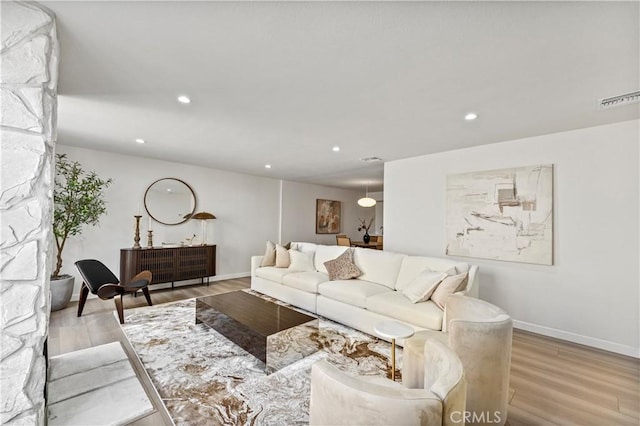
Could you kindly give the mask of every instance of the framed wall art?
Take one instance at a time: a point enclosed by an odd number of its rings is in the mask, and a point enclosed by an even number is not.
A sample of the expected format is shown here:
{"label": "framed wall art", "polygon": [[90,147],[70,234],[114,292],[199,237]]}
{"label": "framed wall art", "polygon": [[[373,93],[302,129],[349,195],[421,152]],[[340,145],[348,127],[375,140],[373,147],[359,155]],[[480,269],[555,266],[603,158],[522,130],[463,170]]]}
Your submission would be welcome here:
{"label": "framed wall art", "polygon": [[339,201],[316,199],[316,234],[338,234],[341,230],[341,202]]}
{"label": "framed wall art", "polygon": [[475,172],[451,175],[447,176],[446,255],[471,257],[548,265],[553,265],[553,164],[545,164],[505,169]]}

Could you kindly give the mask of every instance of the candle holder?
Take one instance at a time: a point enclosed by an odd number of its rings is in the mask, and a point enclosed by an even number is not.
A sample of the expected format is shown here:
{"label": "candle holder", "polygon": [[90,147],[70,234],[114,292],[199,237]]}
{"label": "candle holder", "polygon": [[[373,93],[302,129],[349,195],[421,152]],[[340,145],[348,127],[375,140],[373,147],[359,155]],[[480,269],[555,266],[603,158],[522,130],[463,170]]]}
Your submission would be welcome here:
{"label": "candle holder", "polygon": [[148,235],[147,248],[153,248],[153,232],[152,230],[148,230]]}
{"label": "candle holder", "polygon": [[136,222],[134,238],[134,242],[133,249],[137,249],[141,248],[140,243],[139,245],[140,239],[140,220],[142,216],[140,215],[134,215],[135,220]]}

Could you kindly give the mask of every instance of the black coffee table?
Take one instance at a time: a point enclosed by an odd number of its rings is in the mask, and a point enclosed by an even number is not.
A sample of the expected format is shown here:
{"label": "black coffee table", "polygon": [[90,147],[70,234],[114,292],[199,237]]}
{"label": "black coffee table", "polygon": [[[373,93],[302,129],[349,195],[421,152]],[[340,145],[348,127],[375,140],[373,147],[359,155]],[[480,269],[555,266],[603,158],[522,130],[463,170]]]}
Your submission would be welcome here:
{"label": "black coffee table", "polygon": [[318,351],[318,319],[314,317],[243,291],[237,291],[218,295],[196,298],[196,323],[204,323],[254,356],[265,364],[266,372],[270,373]]}

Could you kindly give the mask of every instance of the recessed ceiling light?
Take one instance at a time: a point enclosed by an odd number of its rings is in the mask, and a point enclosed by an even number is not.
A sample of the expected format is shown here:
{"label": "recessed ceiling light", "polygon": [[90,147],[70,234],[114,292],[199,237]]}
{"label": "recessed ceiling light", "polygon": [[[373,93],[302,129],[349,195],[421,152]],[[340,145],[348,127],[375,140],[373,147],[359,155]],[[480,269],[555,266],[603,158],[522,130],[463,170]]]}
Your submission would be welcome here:
{"label": "recessed ceiling light", "polygon": [[339,152],[340,151],[340,147],[339,146],[335,146],[331,149],[335,152]]}
{"label": "recessed ceiling light", "polygon": [[272,166],[270,164],[266,164],[264,167],[267,169],[271,169]]}
{"label": "recessed ceiling light", "polygon": [[140,138],[136,138],[138,139],[135,139],[135,143],[136,142],[140,144],[144,144],[145,142],[145,140]]}
{"label": "recessed ceiling light", "polygon": [[191,103],[191,99],[189,97],[182,95],[177,98],[177,99],[180,103],[187,104]]}
{"label": "recessed ceiling light", "polygon": [[467,113],[464,118],[466,119],[464,120],[470,121],[474,120],[478,118],[478,115],[475,113],[470,112],[472,113]]}

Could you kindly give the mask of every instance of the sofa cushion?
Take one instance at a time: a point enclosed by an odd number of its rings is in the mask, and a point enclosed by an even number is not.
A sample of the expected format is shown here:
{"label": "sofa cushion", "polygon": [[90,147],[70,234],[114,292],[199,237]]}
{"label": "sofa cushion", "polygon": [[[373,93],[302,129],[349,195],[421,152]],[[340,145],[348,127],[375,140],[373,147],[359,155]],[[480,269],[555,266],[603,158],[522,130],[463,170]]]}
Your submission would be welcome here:
{"label": "sofa cushion", "polygon": [[317,244],[313,243],[301,242],[292,242],[290,248],[293,249],[306,253],[315,253],[315,252],[317,248]]}
{"label": "sofa cushion", "polygon": [[354,256],[354,261],[357,267],[362,271],[362,275],[358,279],[372,282],[383,285],[391,289],[395,289],[395,285],[403,259],[407,255],[386,251],[357,248]]}
{"label": "sofa cushion", "polygon": [[421,273],[425,270],[429,270],[441,272],[445,272],[449,275],[454,275],[469,271],[469,264],[448,259],[419,256],[405,256],[402,262],[395,286],[396,290],[401,291],[405,288]]}
{"label": "sofa cushion", "polygon": [[422,327],[434,330],[440,330],[442,326],[443,316],[443,311],[431,300],[414,304],[405,296],[401,292],[393,291],[392,292],[374,295],[368,297],[365,304],[365,308],[369,311],[384,315]]}
{"label": "sofa cushion", "polygon": [[266,250],[262,261],[260,265],[262,267],[271,266],[275,266],[276,254],[276,248],[275,243],[271,242],[272,241],[267,241],[266,244]]}
{"label": "sofa cushion", "polygon": [[298,289],[307,292],[317,294],[318,292],[318,284],[329,281],[328,275],[317,271],[311,272],[296,272],[285,275],[282,279],[282,284],[286,286]]}
{"label": "sofa cushion", "polygon": [[385,286],[367,281],[357,280],[340,280],[322,283],[318,285],[318,293],[329,298],[358,307],[365,308],[366,299],[371,296],[382,293],[386,294],[394,292]]}
{"label": "sofa cushion", "polygon": [[402,293],[413,303],[423,302],[429,299],[438,286],[448,275],[443,272],[438,272],[427,270],[425,270],[414,279],[407,287],[402,290]]}
{"label": "sofa cushion", "polygon": [[333,281],[338,280],[346,280],[356,278],[362,274],[362,273],[354,263],[353,260],[353,250],[346,250],[346,251],[335,259],[325,262],[324,265],[328,271],[329,280]]}
{"label": "sofa cushion", "polygon": [[[276,266],[276,249],[278,244],[274,243],[270,241],[266,241],[266,250],[260,265],[261,267],[270,266]],[[290,250],[292,242],[282,245],[286,250]]]}
{"label": "sofa cushion", "polygon": [[297,251],[299,250],[289,249],[290,264],[288,268],[291,271],[315,271],[315,268],[313,260],[313,253],[305,252]]}
{"label": "sofa cushion", "polygon": [[278,268],[288,268],[290,264],[290,258],[288,248],[279,244],[276,244],[276,257],[275,266]]}
{"label": "sofa cushion", "polygon": [[314,262],[316,270],[323,273],[328,274],[328,272],[324,264],[326,262],[335,259],[346,251],[350,247],[340,246],[334,246],[318,245],[315,254]]}
{"label": "sofa cushion", "polygon": [[444,309],[446,304],[446,299],[455,292],[460,291],[467,287],[468,274],[466,272],[461,274],[446,277],[438,286],[431,296],[432,301],[441,308]]}
{"label": "sofa cushion", "polygon": [[256,269],[255,275],[262,278],[282,284],[282,278],[287,274],[292,272],[285,268],[277,268],[273,266],[267,267],[261,267]]}

